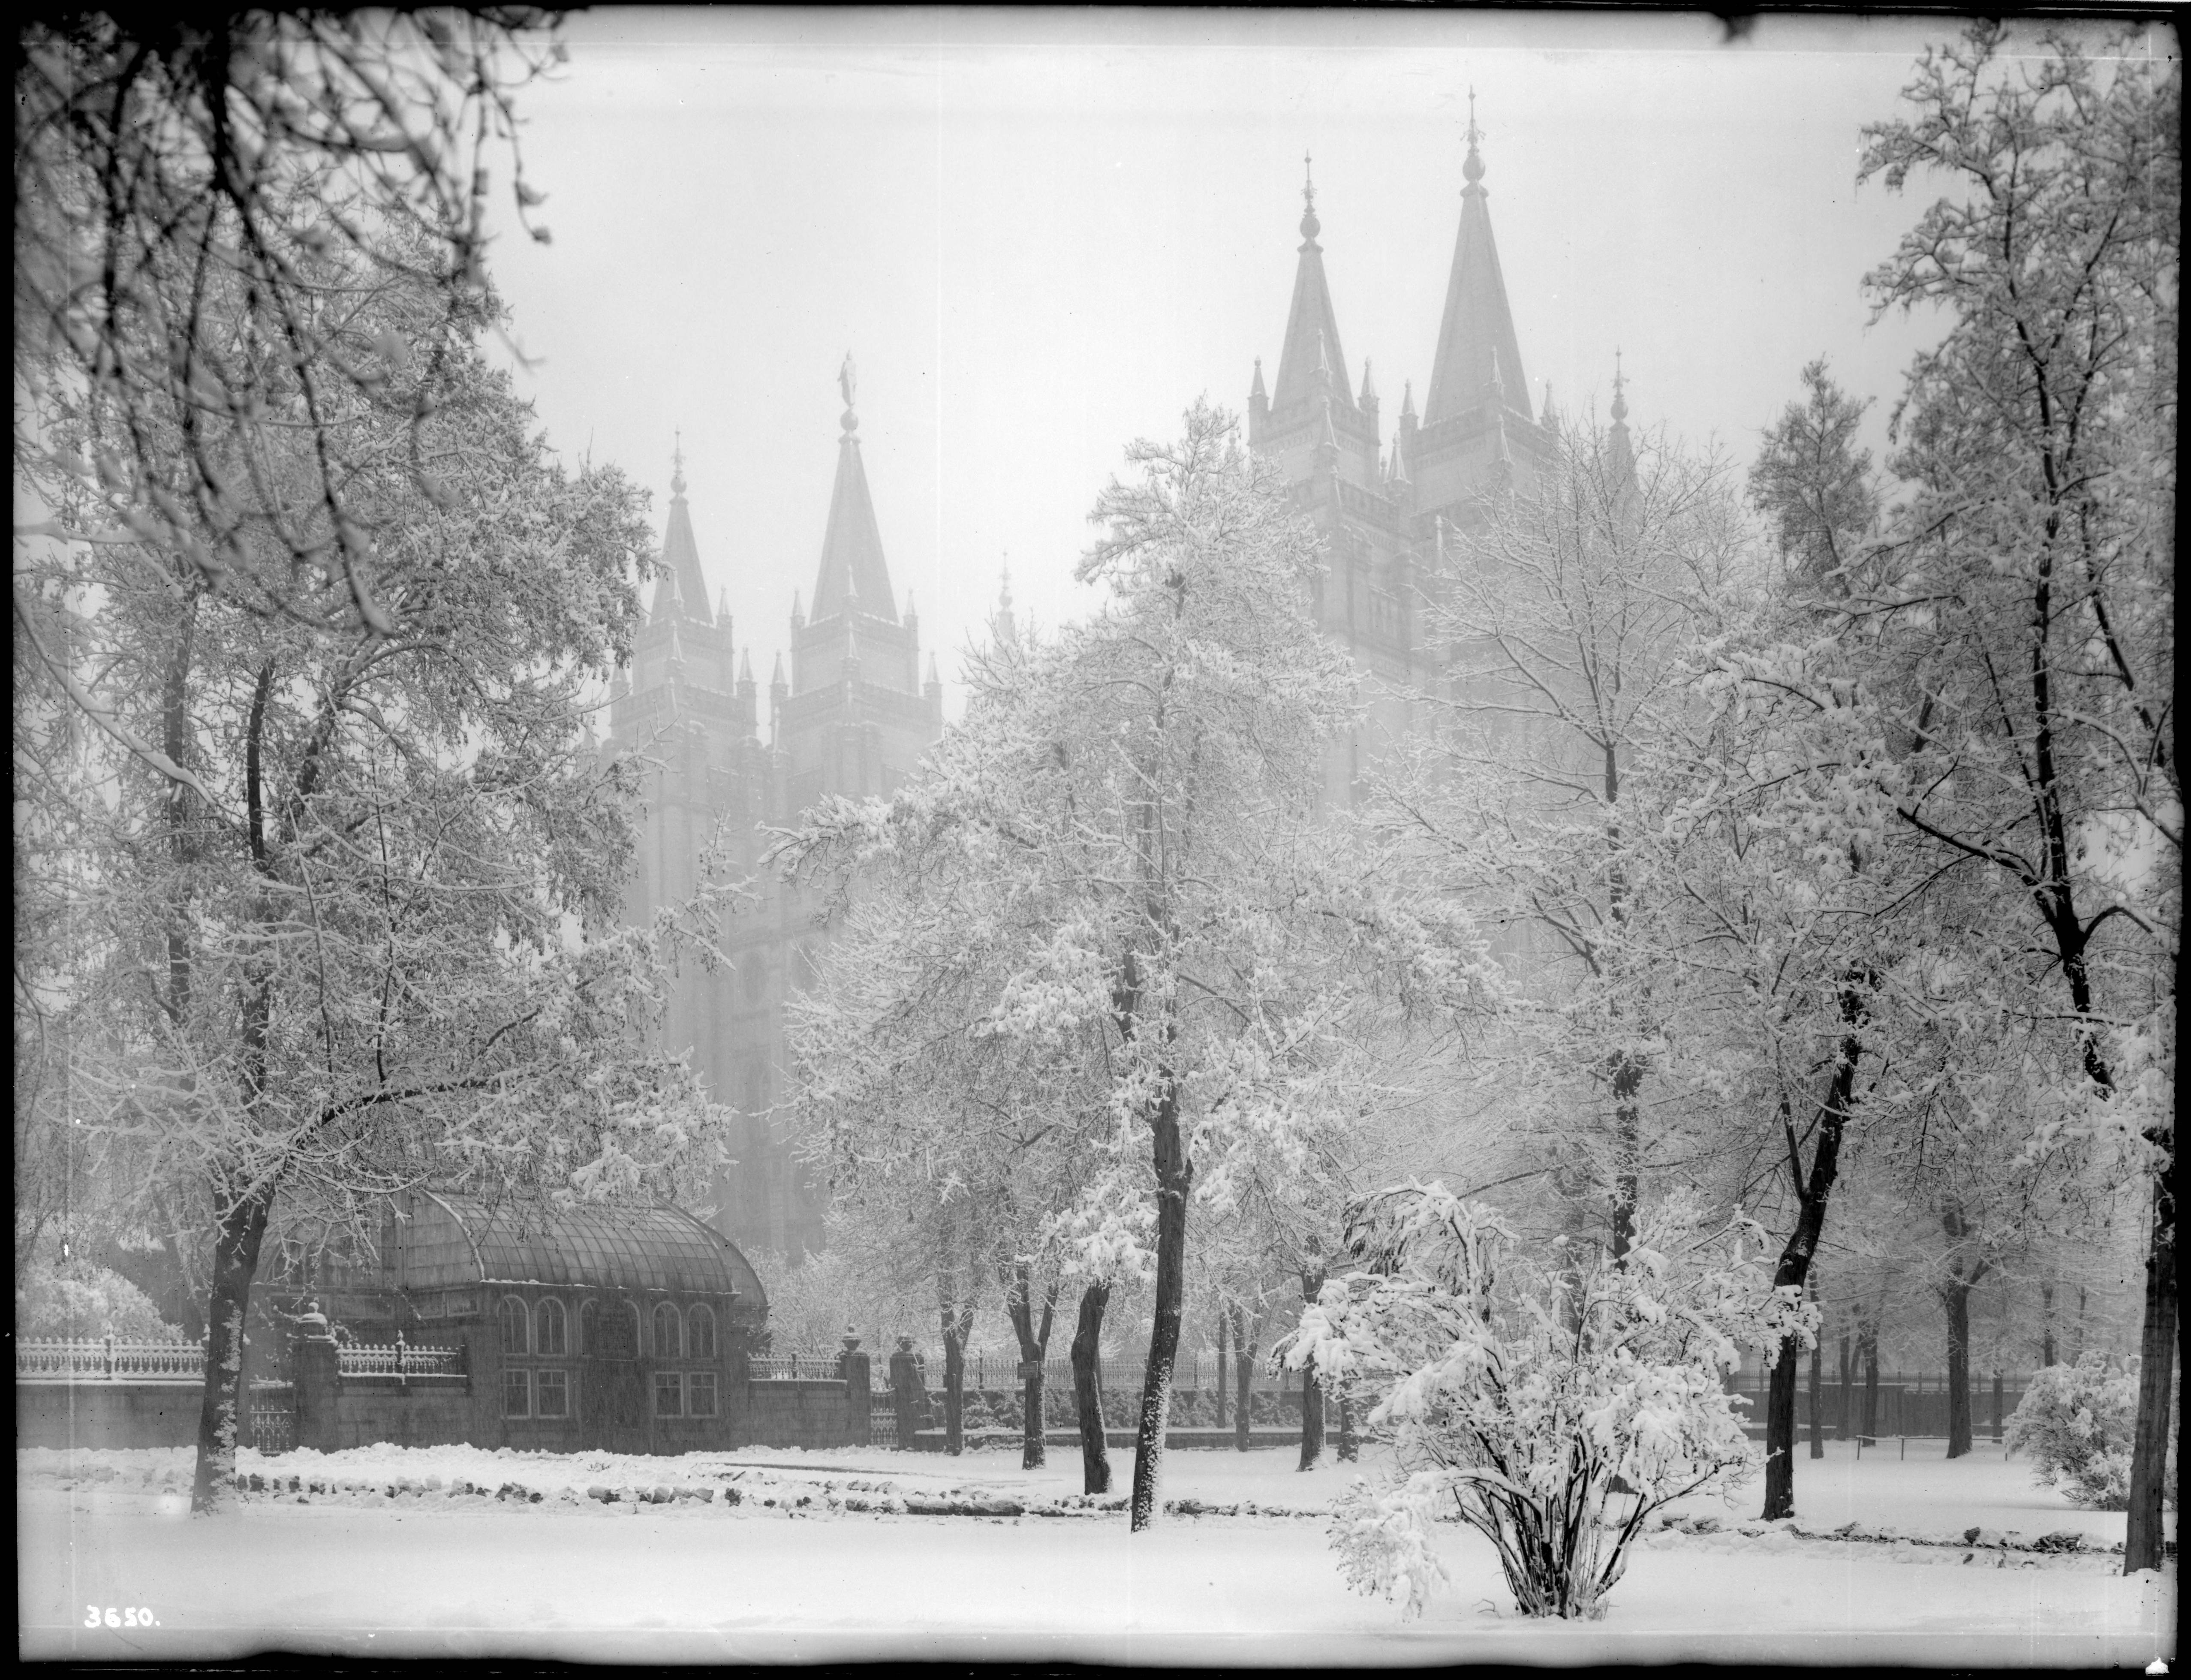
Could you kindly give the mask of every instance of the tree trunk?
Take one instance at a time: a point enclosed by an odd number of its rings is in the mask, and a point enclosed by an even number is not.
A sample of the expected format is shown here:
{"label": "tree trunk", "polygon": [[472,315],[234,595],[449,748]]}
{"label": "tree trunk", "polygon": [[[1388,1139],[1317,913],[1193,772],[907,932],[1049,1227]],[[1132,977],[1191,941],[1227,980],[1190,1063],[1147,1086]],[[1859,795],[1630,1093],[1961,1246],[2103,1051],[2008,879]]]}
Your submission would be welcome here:
{"label": "tree trunk", "polygon": [[1972,1415],[1969,1382],[1969,1301],[1972,1290],[1989,1267],[1983,1259],[1965,1273],[1962,1256],[1970,1234],[1958,1204],[1951,1198],[1942,1208],[1942,1224],[1949,1248],[1945,1280],[1940,1290],[1947,1323],[1948,1409],[1948,1459],[1967,1455],[1972,1449]]}
{"label": "tree trunk", "polygon": [[1339,1460],[1343,1462],[1354,1462],[1358,1461],[1358,1444],[1354,1430],[1350,1394],[1343,1387],[1338,1396],[1339,1434],[1337,1453]]}
{"label": "tree trunk", "polygon": [[[1303,1370],[1300,1445],[1298,1471],[1306,1472],[1316,1466],[1322,1458],[1324,1444],[1324,1426],[1323,1393],[1317,1374],[1312,1365]],[[1312,1273],[1304,1272],[1300,1277],[1304,1303],[1313,1302],[1323,1285],[1324,1274],[1321,1270]]]}
{"label": "tree trunk", "polygon": [[1250,1449],[1250,1432],[1253,1426],[1251,1381],[1253,1377],[1257,1324],[1249,1320],[1243,1307],[1236,1306],[1233,1310],[1236,1390],[1235,1424],[1236,1449],[1243,1453]]}
{"label": "tree trunk", "polygon": [[[1829,1199],[1837,1175],[1839,1148],[1850,1113],[1862,1043],[1855,1030],[1866,1014],[1858,977],[1851,974],[1844,977],[1837,1002],[1846,1030],[1838,1045],[1834,1069],[1819,1107],[1812,1165],[1807,1173],[1801,1170],[1792,1122],[1784,1102],[1782,1117],[1800,1210],[1795,1229],[1784,1246],[1773,1279],[1776,1288],[1806,1284],[1821,1235]],[[1794,1338],[1784,1336],[1774,1362],[1767,1408],[1763,1520],[1773,1521],[1793,1516],[1793,1457],[1796,1347]]]}
{"label": "tree trunk", "polygon": [[2163,1505],[2166,1478],[2177,1317],[2175,1242],[2176,1211],[2166,1159],[2154,1178],[2154,1211],[2146,1266],[2137,1409],[2133,1444],[2124,1573],[2160,1569],[2163,1562]]}
{"label": "tree trunk", "polygon": [[1167,1072],[1152,1121],[1152,1155],[1158,1189],[1157,1263],[1151,1336],[1138,1423],[1130,1527],[1134,1532],[1147,1529],[1161,1508],[1159,1489],[1174,1368],[1181,1326],[1187,1198],[1192,1176],[1179,1116],[1180,1093],[1175,1081]]}
{"label": "tree trunk", "polygon": [[1221,1430],[1226,1427],[1227,1389],[1227,1331],[1230,1318],[1229,1308],[1221,1305],[1217,1316],[1215,1356],[1216,1395],[1215,1427]]}
{"label": "tree trunk", "polygon": [[[1824,1459],[1823,1380],[1823,1356],[1824,1335],[1822,1325],[1820,1334],[1814,1341],[1810,1353],[1807,1398],[1809,1409],[1808,1457],[1813,1460]],[[1813,1301],[1817,1300],[1816,1275],[1814,1271],[1811,1282],[1811,1292]]]}
{"label": "tree trunk", "polygon": [[1968,1455],[1972,1450],[1972,1421],[1969,1381],[1969,1312],[1970,1281],[1952,1274],[1941,1290],[1947,1318],[1948,1445],[1946,1456],[1950,1460]]}
{"label": "tree trunk", "polygon": [[2054,1330],[2054,1284],[2050,1279],[2040,1283],[2042,1323],[2040,1363],[2042,1370],[2056,1364],[2056,1341]]}
{"label": "tree trunk", "polygon": [[1023,1384],[1022,1406],[1023,1469],[1040,1468],[1046,1464],[1044,1407],[1044,1381],[1043,1369],[1052,1325],[1058,1285],[1055,1279],[1050,1282],[1038,1327],[1033,1318],[1031,1299],[1032,1259],[1023,1256],[1015,1261],[1006,1309],[1018,1341]]}
{"label": "tree trunk", "polygon": [[1866,1323],[1858,1336],[1865,1382],[1860,1437],[1866,1441],[1876,1439],[1879,1397],[1878,1326],[1875,1318]]}
{"label": "tree trunk", "polygon": [[271,1207],[271,1193],[261,1190],[238,1199],[220,1219],[215,1235],[213,1274],[209,1296],[204,1381],[192,1498],[193,1512],[211,1513],[226,1503],[232,1489],[239,1431],[248,1424],[248,1381],[244,1367],[244,1341],[249,1294]]}
{"label": "tree trunk", "polygon": [[1099,1364],[1100,1335],[1110,1289],[1108,1283],[1090,1283],[1081,1296],[1076,1331],[1071,1347],[1078,1423],[1083,1460],[1084,1495],[1108,1494],[1111,1480],[1101,1392]]}
{"label": "tree trunk", "polygon": [[1611,1257],[1620,1264],[1633,1244],[1640,1195],[1640,1118],[1637,1098],[1644,1071],[1642,1060],[1625,1051],[1616,1055],[1612,1084],[1615,1106],[1616,1162],[1612,1220]]}
{"label": "tree trunk", "polygon": [[1844,1315],[1839,1341],[1838,1354],[1840,1399],[1836,1439],[1847,1440],[1854,1432],[1852,1352],[1847,1318]]}

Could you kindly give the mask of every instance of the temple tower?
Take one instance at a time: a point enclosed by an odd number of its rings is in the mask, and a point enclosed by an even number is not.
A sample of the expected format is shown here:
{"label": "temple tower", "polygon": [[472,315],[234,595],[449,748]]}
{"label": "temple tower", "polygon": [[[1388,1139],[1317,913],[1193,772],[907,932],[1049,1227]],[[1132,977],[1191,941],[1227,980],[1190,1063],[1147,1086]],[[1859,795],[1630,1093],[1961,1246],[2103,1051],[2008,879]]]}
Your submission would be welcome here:
{"label": "temple tower", "polygon": [[1266,393],[1259,361],[1247,406],[1249,445],[1278,461],[1295,499],[1327,540],[1328,558],[1317,607],[1322,624],[1363,670],[1370,711],[1364,723],[1327,754],[1324,797],[1332,806],[1352,804],[1369,761],[1414,725],[1408,694],[1441,674],[1443,658],[1425,645],[1420,607],[1437,595],[1448,528],[1473,521],[1477,496],[1502,481],[1525,483],[1551,466],[1557,447],[1555,429],[1533,416],[1490,220],[1472,95],[1460,214],[1437,350],[1420,417],[1408,381],[1388,450],[1381,441],[1379,401],[1372,371],[1365,362],[1358,396],[1352,394],[1320,236],[1312,174],[1305,180],[1295,278],[1275,390]]}
{"label": "temple tower", "polygon": [[942,688],[931,658],[921,675],[918,625],[909,597],[901,611],[890,577],[858,441],[852,363],[848,356],[838,376],[844,402],[835,477],[809,613],[792,597],[789,673],[778,652],[769,686],[765,741],[749,651],[740,650],[734,672],[730,624],[706,614],[706,593],[679,462],[663,545],[663,571],[629,671],[612,688],[611,751],[642,753],[653,760],[640,858],[629,896],[634,920],[692,890],[701,848],[721,846],[727,873],[754,880],[760,897],[726,921],[721,944],[730,963],[710,975],[690,965],[678,976],[665,1041],[672,1052],[688,1046],[714,1099],[736,1110],[732,1155],[715,1185],[714,1223],[741,1247],[797,1253],[822,1248],[825,1195],[798,1159],[781,1108],[785,1093],[784,1006],[791,992],[811,985],[822,931],[811,920],[812,906],[767,878],[762,862],[773,829],[789,827],[822,795],[886,794],[908,775],[942,732]]}

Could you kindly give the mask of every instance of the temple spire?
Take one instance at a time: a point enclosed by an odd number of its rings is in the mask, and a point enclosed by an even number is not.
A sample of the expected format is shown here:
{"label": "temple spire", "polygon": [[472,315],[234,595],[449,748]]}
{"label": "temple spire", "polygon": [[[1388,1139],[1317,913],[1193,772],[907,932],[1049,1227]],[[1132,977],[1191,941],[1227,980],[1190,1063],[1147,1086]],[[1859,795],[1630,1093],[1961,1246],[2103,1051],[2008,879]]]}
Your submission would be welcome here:
{"label": "temple spire", "polygon": [[849,351],[839,370],[838,383],[844,401],[837,470],[811,616],[816,623],[848,608],[896,624],[897,613],[856,434],[856,373]]}
{"label": "temple spire", "polygon": [[700,564],[686,493],[680,430],[673,452],[672,496],[663,547],[661,570],[651,610],[650,618],[659,621],[677,614],[701,623],[713,623],[703,574]]}
{"label": "temple spire", "polygon": [[1528,387],[1488,214],[1480,143],[1483,136],[1476,122],[1471,88],[1461,214],[1437,350],[1423,416],[1424,424],[1432,425],[1488,403],[1497,403],[1528,418]]}
{"label": "temple spire", "polygon": [[[1322,225],[1315,212],[1313,178],[1305,175],[1300,243],[1294,291],[1271,404],[1274,414],[1306,408],[1336,384],[1335,401],[1351,413],[1356,407],[1352,396],[1330,371],[1346,365],[1318,238]],[[1311,161],[1305,156],[1305,171]]]}
{"label": "temple spire", "polygon": [[1626,421],[1629,409],[1625,396],[1625,380],[1620,364],[1621,351],[1615,348],[1616,369],[1613,382],[1613,395],[1610,407],[1611,422],[1607,440],[1610,476],[1616,493],[1626,492],[1633,487],[1635,475],[1633,450]]}

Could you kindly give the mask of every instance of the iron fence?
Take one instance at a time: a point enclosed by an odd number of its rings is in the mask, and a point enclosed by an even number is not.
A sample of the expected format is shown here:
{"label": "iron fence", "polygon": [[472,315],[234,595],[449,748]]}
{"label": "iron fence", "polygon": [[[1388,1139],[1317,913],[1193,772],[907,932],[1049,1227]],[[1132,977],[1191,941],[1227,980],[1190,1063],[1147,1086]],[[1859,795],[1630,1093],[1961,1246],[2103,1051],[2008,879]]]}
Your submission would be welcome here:
{"label": "iron fence", "polygon": [[[970,1352],[965,1355],[965,1385],[969,1390],[999,1391],[1018,1388],[1022,1381],[1017,1354],[1007,1350],[996,1353]],[[1174,1391],[1215,1391],[1219,1386],[1219,1362],[1213,1350],[1181,1350],[1174,1365]],[[1107,1393],[1120,1376],[1138,1386],[1144,1369],[1141,1359],[1128,1356],[1097,1362],[1098,1378]],[[1259,1355],[1250,1373],[1250,1393],[1276,1392],[1300,1387],[1299,1374],[1266,1372]],[[1052,1394],[1071,1392],[1075,1379],[1069,1358],[1045,1359],[1043,1368],[1045,1389]],[[946,1363],[940,1351],[924,1351],[927,1387],[941,1390]],[[1237,1364],[1229,1354],[1222,1360],[1224,1385],[1229,1392],[1235,1386]],[[877,1387],[887,1387],[886,1359],[876,1358]]]}
{"label": "iron fence", "polygon": [[828,1381],[839,1379],[841,1355],[824,1353],[794,1353],[751,1356],[748,1362],[748,1380],[770,1381],[818,1380]]}
{"label": "iron fence", "polygon": [[181,1341],[122,1341],[110,1335],[98,1339],[29,1338],[18,1341],[15,1347],[15,1373],[17,1382],[73,1383],[108,1381],[191,1386],[203,1383],[205,1348],[200,1344]]}
{"label": "iron fence", "polygon": [[462,1347],[411,1346],[400,1336],[393,1345],[349,1344],[339,1347],[338,1371],[343,1378],[393,1377],[400,1381],[463,1379],[467,1374],[465,1351]]}

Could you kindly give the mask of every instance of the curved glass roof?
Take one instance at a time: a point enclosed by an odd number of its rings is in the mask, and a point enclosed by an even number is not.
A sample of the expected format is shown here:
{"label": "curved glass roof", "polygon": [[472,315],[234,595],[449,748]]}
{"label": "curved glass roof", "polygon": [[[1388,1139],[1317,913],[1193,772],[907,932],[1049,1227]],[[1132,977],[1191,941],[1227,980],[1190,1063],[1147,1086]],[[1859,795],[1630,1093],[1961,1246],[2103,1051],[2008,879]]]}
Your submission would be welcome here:
{"label": "curved glass roof", "polygon": [[720,1295],[737,1291],[738,1317],[759,1323],[766,1313],[765,1294],[753,1268],[733,1244],[692,1215],[670,1205],[587,1204],[563,1207],[532,1202],[487,1204],[477,1198],[451,1192],[422,1192],[398,1222],[396,1252],[382,1256],[401,1288],[415,1290],[500,1283]]}

